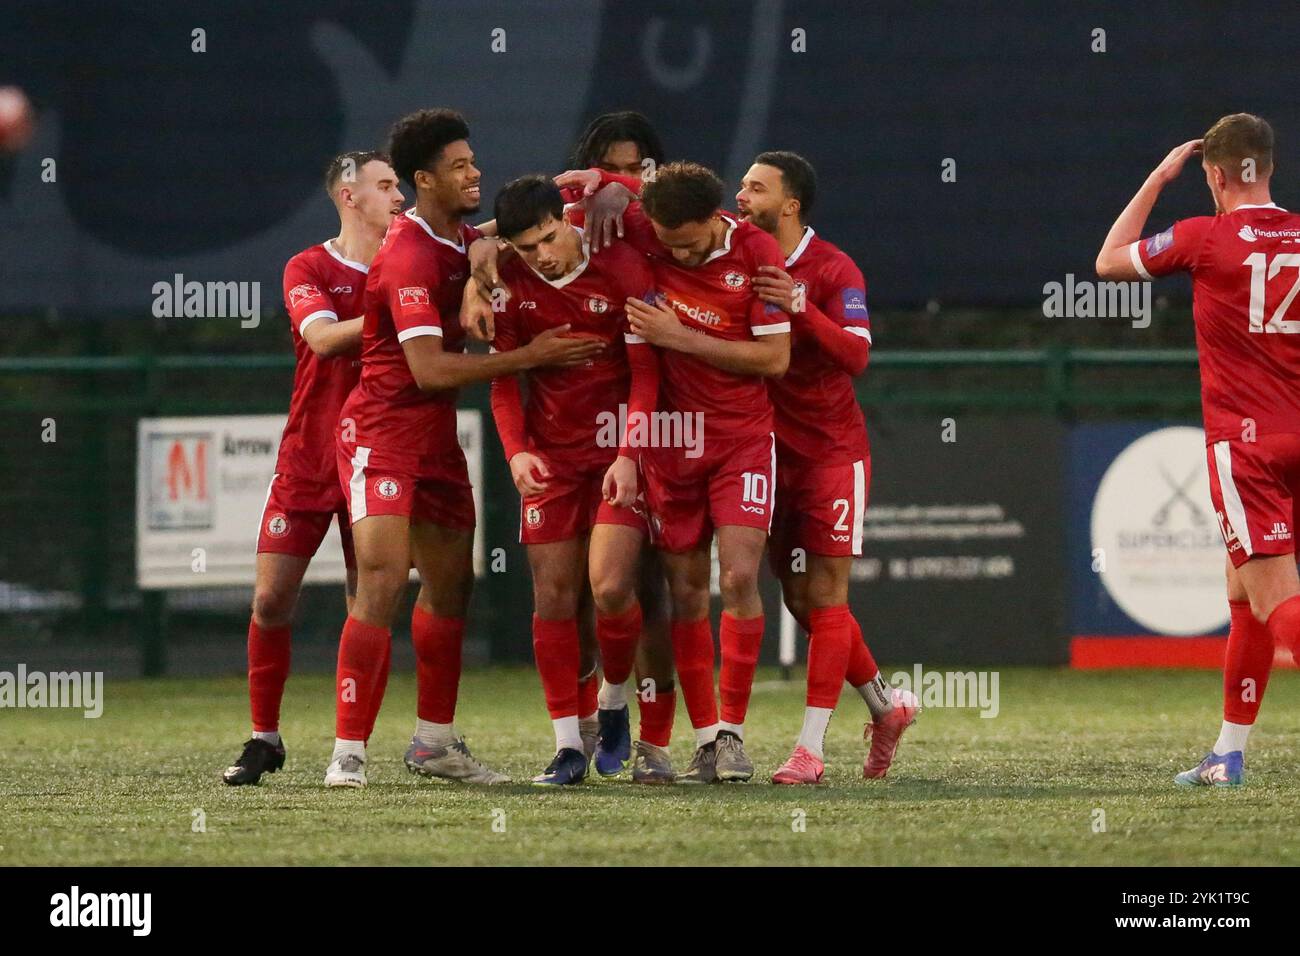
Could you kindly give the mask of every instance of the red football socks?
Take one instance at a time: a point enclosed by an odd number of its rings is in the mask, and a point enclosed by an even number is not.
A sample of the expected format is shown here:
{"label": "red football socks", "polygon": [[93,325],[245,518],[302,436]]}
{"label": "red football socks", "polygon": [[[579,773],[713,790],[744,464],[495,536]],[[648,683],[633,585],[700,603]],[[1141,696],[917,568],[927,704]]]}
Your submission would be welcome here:
{"label": "red football socks", "polygon": [[859,624],[850,612],[848,622],[851,635],[848,666],[845,677],[849,684],[856,688],[872,681],[880,670],[864,641]]}
{"label": "red football socks", "polygon": [[596,613],[596,635],[600,650],[604,679],[611,684],[619,685],[626,682],[632,671],[642,624],[642,612],[639,603],[635,601],[626,611],[619,615],[609,616]]}
{"label": "red football socks", "polygon": [[367,743],[372,735],[386,690],[391,664],[392,641],[390,639],[384,646],[384,651],[381,669],[379,673],[375,692],[372,696],[371,706],[367,724],[367,730],[365,739]]}
{"label": "red football socks", "polygon": [[1300,664],[1300,595],[1293,595],[1275,608],[1269,617],[1266,626],[1277,644],[1287,649]]}
{"label": "red football socks", "polygon": [[692,726],[697,729],[709,727],[718,722],[717,703],[714,690],[714,648],[710,622],[706,619],[692,621],[672,621],[671,638],[678,683],[685,701]]}
{"label": "red football socks", "polygon": [[387,647],[392,643],[389,629],[368,624],[349,616],[345,623],[339,645],[336,679],[336,737],[343,740],[364,741],[368,734],[371,714],[377,712],[379,704],[375,701],[381,691],[379,678]]}
{"label": "red football socks", "polygon": [[1230,601],[1230,630],[1225,658],[1224,675],[1224,719],[1236,724],[1254,724],[1269,679],[1275,652],[1275,642],[1269,628],[1255,619],[1248,601]]}
{"label": "red football socks", "polygon": [[640,739],[650,744],[665,748],[669,746],[676,705],[676,693],[674,688],[666,690],[658,690],[653,700],[647,701],[638,696],[640,719]]}
{"label": "red football socks", "polygon": [[290,627],[262,628],[250,619],[247,642],[250,708],[254,732],[273,732],[278,730],[282,697],[290,667],[291,643],[291,631]]}
{"label": "red football socks", "polygon": [[556,621],[544,620],[533,614],[533,644],[536,662],[550,719],[578,716],[579,711],[579,635],[576,621],[572,619]]}
{"label": "red football socks", "polygon": [[740,726],[744,723],[764,630],[765,619],[762,615],[748,619],[738,619],[725,612],[721,616],[720,640],[722,656],[719,680],[719,689],[722,705],[722,722]]}
{"label": "red football socks", "polygon": [[423,609],[417,603],[412,612],[412,634],[417,666],[417,717],[431,723],[449,724],[454,721],[462,659],[462,649],[465,623],[463,618],[441,618]]}
{"label": "red football socks", "polygon": [[[806,705],[811,707],[835,710],[845,680],[854,638],[849,624],[851,617],[847,604],[829,608],[815,608],[810,613],[811,632],[808,656]],[[859,639],[856,643],[866,651],[865,647]]]}

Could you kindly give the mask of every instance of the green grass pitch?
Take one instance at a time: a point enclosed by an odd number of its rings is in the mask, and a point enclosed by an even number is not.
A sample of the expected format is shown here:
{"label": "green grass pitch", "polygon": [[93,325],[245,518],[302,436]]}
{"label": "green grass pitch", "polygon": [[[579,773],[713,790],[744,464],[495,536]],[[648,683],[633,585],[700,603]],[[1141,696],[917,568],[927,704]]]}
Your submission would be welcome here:
{"label": "green grass pitch", "polygon": [[[783,788],[764,782],[792,746],[802,714],[802,675],[783,685],[771,671],[760,672],[747,725],[748,748],[760,772],[751,785],[651,788],[618,777],[555,793],[521,784],[487,790],[435,783],[410,776],[400,762],[414,719],[414,676],[394,674],[370,751],[370,787],[360,791],[326,791],[320,784],[332,741],[331,679],[318,675],[291,677],[283,710],[288,763],[259,787],[228,788],[218,778],[247,734],[246,692],[242,678],[106,682],[104,716],[94,721],[59,709],[0,711],[0,864],[148,865],[153,864],[514,864],[625,865],[876,864],[1251,865],[1300,863],[1293,811],[1300,797],[1300,674],[1276,673],[1248,757],[1247,786],[1239,790],[1177,790],[1172,774],[1195,763],[1217,733],[1220,676],[1207,672],[1081,673],[1062,670],[1010,669],[1001,672],[1001,714],[985,720],[974,710],[928,709],[905,737],[889,781],[861,780],[863,703],[847,691],[827,737],[828,782],[819,788]],[[466,673],[457,722],[476,754],[520,780],[542,769],[552,742],[536,676],[530,670],[494,668]],[[679,769],[690,759],[690,727],[680,706],[672,752]]]}

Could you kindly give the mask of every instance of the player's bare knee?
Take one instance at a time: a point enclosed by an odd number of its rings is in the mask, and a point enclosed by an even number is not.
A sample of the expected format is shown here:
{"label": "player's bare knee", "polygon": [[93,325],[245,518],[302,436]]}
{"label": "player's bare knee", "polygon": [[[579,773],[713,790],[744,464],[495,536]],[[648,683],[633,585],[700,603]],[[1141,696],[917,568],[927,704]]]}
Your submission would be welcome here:
{"label": "player's bare knee", "polygon": [[591,587],[593,599],[596,607],[601,614],[613,616],[625,613],[632,605],[636,598],[634,582],[628,577],[617,574],[602,574],[593,578]]}
{"label": "player's bare knee", "polygon": [[746,567],[724,567],[720,572],[719,585],[724,605],[728,607],[734,607],[751,603],[758,595],[758,576],[756,568]]}
{"label": "player's bare knee", "polygon": [[252,614],[255,621],[260,627],[281,627],[290,624],[296,601],[296,595],[287,591],[268,588],[256,590],[252,604]]}
{"label": "player's bare knee", "polygon": [[368,568],[362,567],[359,572],[357,594],[353,604],[358,613],[364,613],[370,616],[381,615],[391,617],[407,583],[407,570],[390,567],[380,567]]}
{"label": "player's bare knee", "polygon": [[534,582],[534,605],[537,615],[545,620],[568,620],[576,617],[579,600],[578,588],[572,584],[553,580],[543,580]]}
{"label": "player's bare knee", "polygon": [[809,608],[824,608],[835,607],[847,602],[847,589],[840,586],[838,581],[828,579],[814,580],[810,581],[806,597],[805,617]]}
{"label": "player's bare knee", "polygon": [[709,613],[709,593],[707,588],[685,587],[674,587],[672,593],[673,617],[678,620],[696,620],[707,618]]}

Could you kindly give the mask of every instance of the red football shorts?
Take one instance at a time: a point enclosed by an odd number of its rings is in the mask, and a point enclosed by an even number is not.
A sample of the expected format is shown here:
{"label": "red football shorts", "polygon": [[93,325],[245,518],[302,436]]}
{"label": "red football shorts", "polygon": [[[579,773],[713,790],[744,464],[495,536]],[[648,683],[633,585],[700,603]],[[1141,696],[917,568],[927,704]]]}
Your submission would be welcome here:
{"label": "red football shorts", "polygon": [[771,528],[775,491],[776,452],[773,433],[732,439],[714,438],[705,441],[701,457],[689,458],[684,448],[647,448],[642,451],[641,464],[650,519],[652,543],[661,550],[676,554],[694,549],[711,540],[715,528],[726,526],[754,527],[768,533]]}
{"label": "red football shorts", "polygon": [[864,516],[870,482],[871,462],[869,456],[855,461],[817,466],[778,460],[776,505],[769,556],[774,569],[787,562],[793,549],[800,548],[809,553],[837,557],[861,555]]}
{"label": "red football shorts", "polygon": [[345,501],[337,483],[316,481],[277,473],[272,477],[260,524],[257,547],[257,553],[280,553],[310,558],[315,555],[329,528],[332,519],[337,515],[343,551],[347,568],[355,567],[352,533]]}
{"label": "red football shorts", "polygon": [[353,525],[371,515],[397,515],[409,517],[412,523],[429,523],[452,529],[472,530],[476,524],[473,492],[463,451],[458,445],[446,452],[426,456],[394,458],[372,447],[354,445],[340,440],[337,446],[339,476]]}
{"label": "red football shorts", "polygon": [[639,498],[630,507],[614,507],[602,497],[603,479],[611,461],[575,462],[535,449],[529,449],[545,462],[552,476],[546,480],[547,488],[542,494],[521,496],[519,541],[525,545],[550,543],[573,539],[589,533],[595,524],[620,524],[647,531],[643,501]]}
{"label": "red football shorts", "polygon": [[1300,434],[1259,435],[1256,441],[1225,440],[1206,445],[1211,496],[1225,544],[1234,567],[1240,567],[1255,555],[1282,555],[1294,552],[1294,528],[1297,520],[1296,507],[1300,500]]}

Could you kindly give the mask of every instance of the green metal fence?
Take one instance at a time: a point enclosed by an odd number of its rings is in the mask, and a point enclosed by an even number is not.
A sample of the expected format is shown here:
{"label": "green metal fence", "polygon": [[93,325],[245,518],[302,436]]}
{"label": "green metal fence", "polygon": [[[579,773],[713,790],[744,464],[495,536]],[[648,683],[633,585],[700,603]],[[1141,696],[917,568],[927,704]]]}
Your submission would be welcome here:
{"label": "green metal fence", "polygon": [[[135,588],[134,550],[136,423],[141,416],[283,412],[287,407],[295,358],[288,353],[260,355],[143,355],[0,359],[0,432],[10,453],[0,459],[0,487],[9,506],[0,549],[0,660],[11,656],[6,649],[71,643],[139,647],[139,666],[147,673],[162,673],[168,655],[193,657],[214,641],[229,642],[247,616],[247,593],[143,595]],[[870,422],[909,416],[993,415],[1010,410],[1037,412],[1068,420],[1132,417],[1194,417],[1200,412],[1194,351],[1047,348],[1015,351],[880,351],[858,388]],[[490,575],[480,583],[474,606],[474,632],[481,658],[510,659],[528,656],[527,616],[514,612],[529,603],[527,574]],[[517,498],[494,436],[485,442],[484,522],[488,548],[505,547],[510,568],[524,568],[525,557],[516,542]],[[319,633],[327,646],[336,636],[343,605],[337,589],[315,588],[322,594],[300,605],[298,630]],[[463,405],[489,411],[486,387],[465,389]]]}

